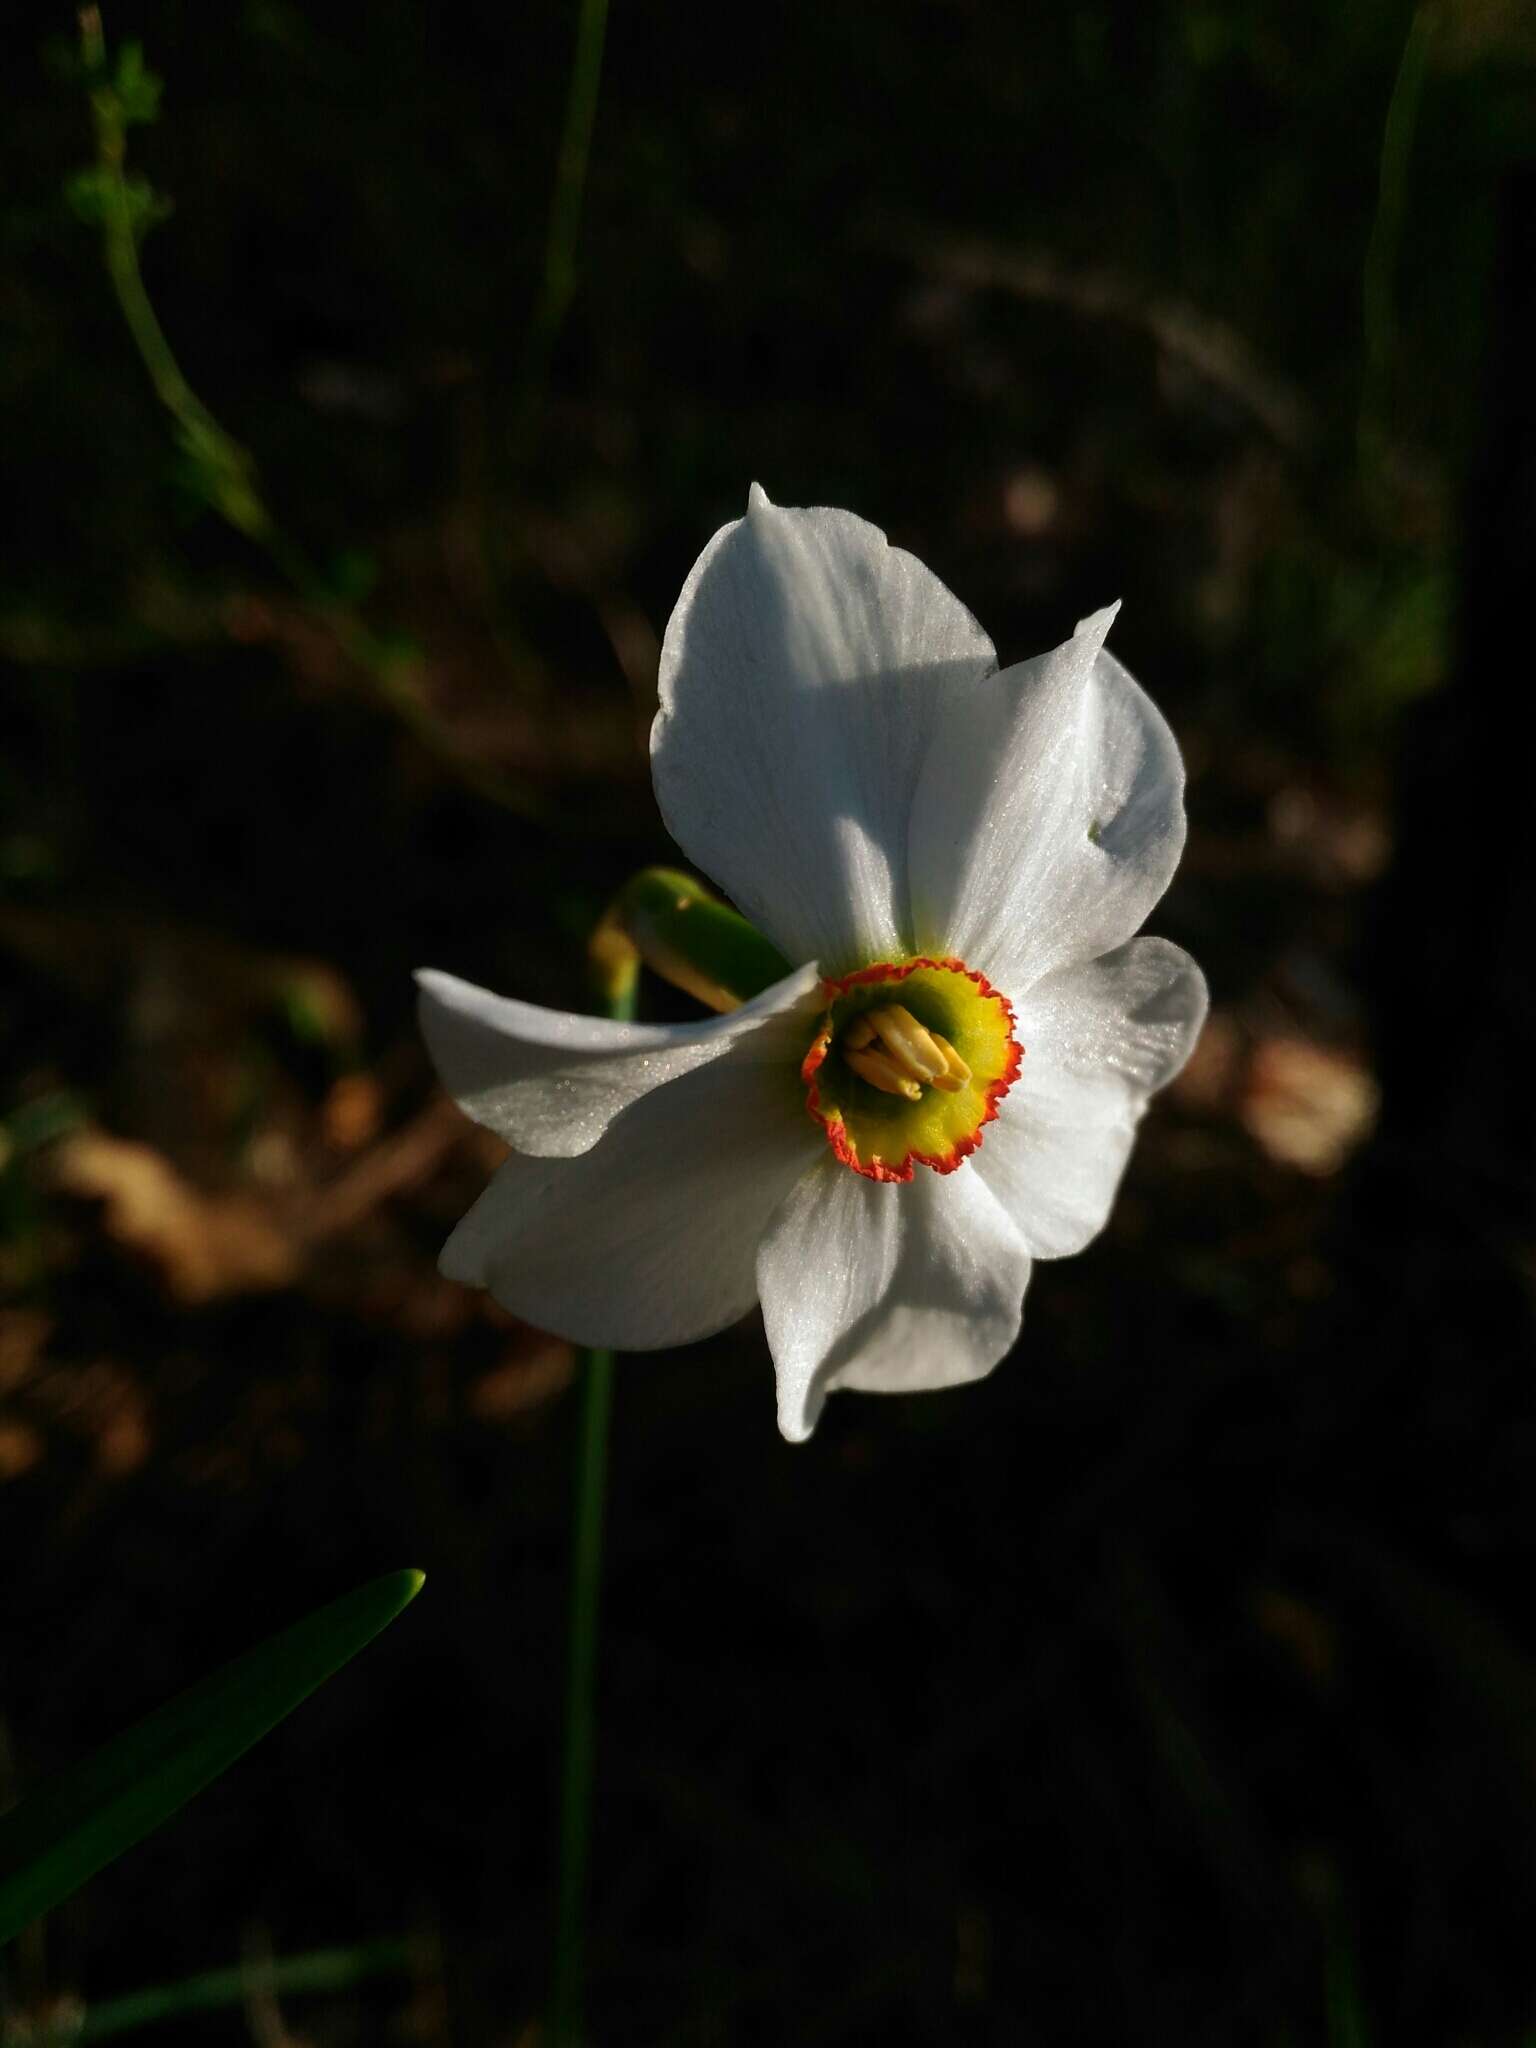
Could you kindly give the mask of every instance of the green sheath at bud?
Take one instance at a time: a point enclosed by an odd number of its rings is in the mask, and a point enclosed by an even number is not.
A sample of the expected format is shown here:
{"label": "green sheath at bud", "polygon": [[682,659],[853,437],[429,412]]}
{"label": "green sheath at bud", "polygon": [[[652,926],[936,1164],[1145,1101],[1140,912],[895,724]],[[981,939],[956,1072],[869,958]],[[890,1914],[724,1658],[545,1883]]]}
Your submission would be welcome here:
{"label": "green sheath at bud", "polygon": [[621,890],[594,934],[590,949],[593,971],[606,1000],[631,1000],[640,962],[716,1011],[731,1011],[785,977],[792,969],[775,947],[734,910],[711,894],[701,882],[682,871],[656,867],[641,871]]}

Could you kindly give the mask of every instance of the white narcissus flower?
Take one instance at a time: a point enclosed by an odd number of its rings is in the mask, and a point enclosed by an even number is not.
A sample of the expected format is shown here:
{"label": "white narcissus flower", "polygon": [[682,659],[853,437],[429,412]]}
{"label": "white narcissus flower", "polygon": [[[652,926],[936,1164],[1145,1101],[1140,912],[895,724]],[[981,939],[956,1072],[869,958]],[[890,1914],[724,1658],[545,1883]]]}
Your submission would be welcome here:
{"label": "white narcissus flower", "polygon": [[1146,1101],[1187,1058],[1207,1008],[1202,974],[1176,945],[1134,935],[1169,883],[1185,838],[1182,762],[1168,725],[1103,643],[1116,608],[1094,614],[1056,651],[1003,670],[976,620],[922,564],[847,511],[777,508],[754,486],[746,517],[719,530],[692,570],[666,631],[651,748],[655,790],[669,831],[789,960],[806,963],[740,1009],[687,1026],[616,1023],[500,999],[437,971],[421,974],[423,1031],[444,1083],[465,1110],[515,1149],[444,1248],[442,1271],[483,1288],[525,1320],[587,1345],[655,1349],[710,1335],[761,1301],[786,1438],[808,1437],[829,1390],[905,1391],[954,1385],[986,1375],[1015,1341],[1032,1261],[1080,1251],[1104,1225]]}

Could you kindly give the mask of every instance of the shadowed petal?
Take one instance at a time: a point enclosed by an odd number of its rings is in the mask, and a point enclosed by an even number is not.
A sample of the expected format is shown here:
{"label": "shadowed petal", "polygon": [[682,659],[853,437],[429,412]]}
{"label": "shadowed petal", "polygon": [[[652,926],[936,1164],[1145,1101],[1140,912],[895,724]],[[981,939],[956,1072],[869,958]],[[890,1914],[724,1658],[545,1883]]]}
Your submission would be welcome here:
{"label": "shadowed petal", "polygon": [[692,570],[667,628],[659,673],[660,706],[651,741],[655,791],[668,828],[685,851],[791,959],[818,958],[827,973],[913,949],[906,866],[907,823],[928,736],[954,687],[985,675],[996,665],[992,645],[965,607],[914,556],[889,546],[880,530],[842,510],[775,508],[755,485],[746,517],[717,532]]}
{"label": "shadowed petal", "polygon": [[1169,884],[1184,842],[1183,765],[1171,732],[1150,699],[1102,645],[1117,606],[1083,621],[1073,638],[1055,651],[980,680],[963,697],[963,713],[937,729],[913,806],[909,855],[915,925],[922,946],[942,945],[982,970],[1016,1002],[1030,984],[1059,966],[1093,959],[1133,935]]}
{"label": "shadowed petal", "polygon": [[420,1025],[440,1078],[461,1109],[520,1151],[542,1157],[569,1158],[591,1149],[621,1110],[646,1092],[719,1058],[733,1046],[787,1017],[795,1021],[764,1038],[755,1055],[797,1065],[817,1009],[818,975],[812,963],[733,1012],[684,1026],[624,1023],[552,1010],[500,997],[437,970],[418,971]]}
{"label": "shadowed petal", "polygon": [[1025,1049],[1020,1073],[972,1163],[1012,1219],[1035,1257],[1048,1258],[1075,1254],[1097,1234],[1106,1220],[1149,1095],[1170,1080],[1185,1063],[1204,1020],[1209,1000],[1201,971],[1180,948],[1162,940],[1144,937],[1085,966],[1062,969],[1029,989],[1018,1004],[1018,1032]]}
{"label": "shadowed petal", "polygon": [[826,1159],[801,1178],[773,1220],[758,1259],[758,1280],[768,1338],[777,1373],[780,1429],[791,1442],[805,1439],[814,1427],[828,1392],[838,1388],[902,1393],[956,1385],[985,1376],[1012,1345],[1020,1324],[1031,1259],[1015,1226],[968,1164],[943,1177],[923,1169],[909,1185],[876,1184]]}
{"label": "shadowed petal", "polygon": [[752,1058],[748,1039],[709,1064],[642,1096],[620,1112],[594,1147],[574,1159],[511,1157],[457,1228],[441,1255],[441,1270],[451,1279],[488,1288],[500,1303],[530,1323],[582,1344],[641,1351],[691,1341],[725,1327],[750,1309],[756,1297],[755,1259],[759,1241],[775,1209],[824,1143],[804,1114],[793,1066]]}

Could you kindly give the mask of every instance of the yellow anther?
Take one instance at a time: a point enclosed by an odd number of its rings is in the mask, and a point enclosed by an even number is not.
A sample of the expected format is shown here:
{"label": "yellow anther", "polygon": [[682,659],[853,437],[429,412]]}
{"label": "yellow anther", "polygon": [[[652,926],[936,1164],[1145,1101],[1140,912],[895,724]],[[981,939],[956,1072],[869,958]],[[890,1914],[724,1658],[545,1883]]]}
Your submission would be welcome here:
{"label": "yellow anther", "polygon": [[846,1037],[843,1043],[846,1062],[853,1072],[881,1091],[898,1095],[915,1102],[922,1098],[922,1084],[903,1070],[883,1051],[872,1046],[848,1050]]}
{"label": "yellow anther", "polygon": [[947,1093],[959,1092],[971,1079],[970,1069],[947,1040],[926,1028],[904,1005],[890,1004],[862,1013],[853,1020],[842,1035],[841,1050],[852,1070],[878,1089],[915,1101],[920,1100],[923,1086],[930,1084]]}
{"label": "yellow anther", "polygon": [[922,1083],[932,1081],[947,1071],[947,1061],[927,1029],[903,1005],[895,1004],[882,1007],[867,1013],[867,1017],[884,1049],[903,1072]]}
{"label": "yellow anther", "polygon": [[932,1042],[946,1060],[946,1070],[944,1074],[934,1077],[932,1085],[946,1093],[958,1092],[972,1080],[971,1068],[960,1057],[948,1040],[936,1033],[931,1033]]}
{"label": "yellow anther", "polygon": [[947,1063],[928,1030],[903,1005],[888,1005],[867,1014],[883,1047],[902,1070],[922,1082],[932,1081],[947,1071]]}

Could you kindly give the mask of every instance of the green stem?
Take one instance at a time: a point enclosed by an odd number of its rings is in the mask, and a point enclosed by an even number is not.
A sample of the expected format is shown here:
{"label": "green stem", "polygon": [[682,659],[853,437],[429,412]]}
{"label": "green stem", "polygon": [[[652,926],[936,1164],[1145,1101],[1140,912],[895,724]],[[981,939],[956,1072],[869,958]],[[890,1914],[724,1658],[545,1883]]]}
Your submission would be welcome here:
{"label": "green stem", "polygon": [[543,808],[530,788],[468,753],[437,719],[425,695],[419,661],[377,636],[351,606],[339,599],[313,564],[277,523],[262,495],[257,465],[251,453],[224,428],[192,388],[157,317],[143,277],[127,178],[127,126],[119,98],[108,77],[106,40],[98,7],[90,4],[80,11],[81,54],[87,77],[97,81],[90,94],[99,168],[105,173],[102,230],[104,260],[117,302],[157,396],[179,429],[183,446],[194,455],[209,481],[208,503],[228,524],[258,545],[372,686],[382,702],[443,766],[487,800],[525,816],[537,816]]}
{"label": "green stem", "polygon": [[595,1694],[603,1515],[614,1361],[612,1351],[594,1350],[582,1354],[580,1415],[573,1511],[569,1660],[560,1819],[560,1857],[553,1981],[549,2020],[550,2048],[580,2048],[585,1965],[585,1927],[590,1851],[596,1721]]}
{"label": "green stem", "polygon": [[[578,1352],[581,1391],[572,1511],[572,1547],[566,1706],[560,1801],[558,1880],[552,1986],[549,2010],[549,2048],[580,2048],[584,1997],[586,1909],[590,1855],[596,1725],[595,1689],[604,1507],[615,1357],[610,1349]],[[634,1018],[639,962],[605,919],[595,932],[589,951],[589,968],[602,1010],[617,1022]]]}
{"label": "green stem", "polygon": [[1412,15],[1389,101],[1379,157],[1378,200],[1364,265],[1363,288],[1365,375],[1360,424],[1362,434],[1376,421],[1387,400],[1386,386],[1393,346],[1395,280],[1401,242],[1408,169],[1436,21],[1432,0],[1422,0]]}
{"label": "green stem", "polygon": [[580,0],[574,51],[548,227],[542,284],[530,325],[524,361],[521,399],[514,431],[514,445],[521,446],[540,407],[551,353],[576,286],[576,256],[588,163],[599,95],[607,16],[607,0]]}
{"label": "green stem", "polygon": [[127,123],[120,100],[108,76],[106,42],[99,9],[92,4],[80,10],[81,54],[87,77],[95,81],[90,96],[99,167],[104,173],[102,227],[104,261],[125,322],[160,401],[180,428],[186,447],[200,451],[218,482],[215,507],[231,524],[257,542],[270,546],[274,537],[273,523],[256,490],[254,462],[248,451],[229,435],[197,396],[183,372],[149,298],[139,261],[138,234],[126,179]]}

